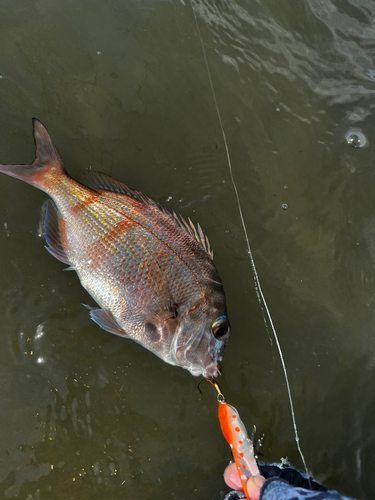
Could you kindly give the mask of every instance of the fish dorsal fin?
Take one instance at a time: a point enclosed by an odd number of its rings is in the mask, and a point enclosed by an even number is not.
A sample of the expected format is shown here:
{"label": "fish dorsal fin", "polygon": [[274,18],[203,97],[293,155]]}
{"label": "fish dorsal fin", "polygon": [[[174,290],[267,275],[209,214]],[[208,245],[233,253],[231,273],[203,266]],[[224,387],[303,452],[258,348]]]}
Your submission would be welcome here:
{"label": "fish dorsal fin", "polygon": [[192,221],[188,217],[188,222],[180,215],[176,214],[175,212],[171,213],[167,211],[164,207],[161,207],[164,214],[169,216],[173,221],[176,225],[182,229],[199,243],[209,255],[213,260],[213,255],[208,238],[203,232],[198,222],[197,229],[194,225]]}
{"label": "fish dorsal fin", "polygon": [[122,182],[118,181],[107,175],[99,172],[88,172],[83,175],[82,180],[83,184],[90,188],[95,189],[104,190],[112,192],[119,194],[123,194],[137,200],[137,201],[144,202],[143,197],[138,195],[141,194],[130,188]]}
{"label": "fish dorsal fin", "polygon": [[195,227],[190,218],[186,221],[182,216],[169,212],[165,207],[151,199],[144,194],[130,188],[126,185],[105,174],[97,172],[89,172],[84,175],[82,180],[85,185],[90,188],[104,190],[128,196],[138,201],[152,206],[156,208],[164,215],[172,220],[175,224],[198,242],[213,260],[213,255],[208,238],[203,232],[199,224]]}

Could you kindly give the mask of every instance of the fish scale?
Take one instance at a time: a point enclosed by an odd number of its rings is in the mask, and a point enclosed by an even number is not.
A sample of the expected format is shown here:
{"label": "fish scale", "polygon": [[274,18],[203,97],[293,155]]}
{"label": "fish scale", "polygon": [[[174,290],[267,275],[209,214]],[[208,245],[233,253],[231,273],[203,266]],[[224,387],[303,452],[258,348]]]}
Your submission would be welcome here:
{"label": "fish scale", "polygon": [[[198,273],[206,274],[206,266],[202,265],[198,255],[204,251],[198,243],[193,241],[196,247],[194,250],[195,256],[194,260],[189,262],[189,257],[191,260],[192,252],[187,253],[187,250],[184,245],[188,239],[188,235],[179,228],[170,220],[166,217],[161,223],[160,218],[160,214],[153,206],[141,205],[138,210],[131,207],[124,207],[115,197],[118,195],[110,194],[110,199],[115,198],[117,207],[119,210],[123,209],[127,210],[133,221],[141,225],[151,234],[157,237],[163,245],[162,246],[164,252],[171,252],[177,256],[184,263],[194,276]],[[151,246],[155,246],[151,241]],[[153,220],[157,223],[152,224]]]}
{"label": "fish scale", "polygon": [[36,145],[36,158],[31,165],[0,165],[0,172],[20,179],[46,192],[54,200],[45,205],[43,229],[49,252],[76,272],[83,286],[100,307],[89,307],[91,318],[106,331],[137,341],[168,363],[188,369],[193,375],[216,376],[230,332],[230,326],[226,314],[225,297],[221,281],[213,263],[210,246],[200,227],[196,228],[149,198],[104,174],[90,173],[85,176],[86,187],[70,177],[44,126],[34,118],[34,137]]}
{"label": "fish scale", "polygon": [[[129,231],[146,231],[153,240],[148,242],[152,255],[160,269],[162,277],[156,268],[150,264],[152,258],[148,258],[149,267],[154,267],[151,271],[150,281],[151,287],[157,288],[155,296],[145,298],[138,289],[130,291],[137,294],[137,300],[128,305],[125,301],[121,304],[121,297],[114,293],[99,291],[104,298],[100,301],[104,307],[114,309],[121,318],[120,325],[126,332],[129,328],[128,319],[130,315],[133,328],[137,325],[137,331],[142,333],[142,324],[145,318],[136,311],[146,309],[144,305],[147,299],[155,304],[161,301],[157,294],[164,291],[161,283],[165,278],[170,286],[171,295],[178,303],[184,299],[190,307],[201,295],[199,284],[188,266],[187,256],[181,250],[179,255],[175,250],[172,255],[186,264],[188,275],[184,274],[182,269],[171,267],[169,262],[174,242],[170,236],[165,237],[169,228],[160,227],[148,221],[156,219],[153,207],[148,212],[147,216],[133,206],[141,204],[135,200],[118,200],[111,195],[107,198],[97,197],[97,193],[90,194],[93,198],[89,199],[83,195],[84,189],[79,189],[79,196],[85,201],[71,208],[71,195],[59,192],[57,200],[59,208],[77,217],[83,221],[83,227],[76,231],[81,242],[90,241],[90,233],[94,231],[97,237],[103,237],[114,230],[122,222],[129,225],[122,245],[115,245],[102,249],[107,255],[116,256],[119,252],[119,248],[125,248],[131,238]],[[93,255],[89,255],[85,262],[92,260],[93,265],[89,266],[86,273],[74,263],[83,261],[82,255],[75,258],[72,254],[68,254],[81,279],[82,284],[99,303],[97,288],[95,252],[95,242],[92,251]],[[144,252],[135,263],[138,267],[145,258]],[[103,202],[107,209],[104,217],[100,212]],[[136,275],[128,275],[128,281],[135,283]],[[81,248],[72,240],[70,248]],[[171,221],[172,229],[183,234]],[[85,231],[90,231],[84,239],[82,235]],[[87,224],[89,215],[92,219],[91,224]],[[134,246],[131,251],[135,253],[138,247]],[[73,185],[73,191],[77,193],[77,186]],[[73,225],[78,224],[74,216]],[[127,268],[130,269],[131,263],[127,262]],[[169,293],[165,290],[164,297],[168,294],[169,298]],[[109,269],[102,269],[106,274]],[[121,237],[122,232],[115,237]],[[187,280],[191,274],[191,281]],[[114,199],[114,205],[110,203]],[[97,254],[103,253],[97,250]],[[129,252],[128,248],[125,253]]]}
{"label": "fish scale", "polygon": [[[137,245],[136,237],[128,231],[121,235],[112,234],[108,231],[86,248],[77,249],[73,242],[72,246],[76,250],[68,254],[84,286],[95,299],[99,299],[102,306],[108,308],[123,309],[121,316],[121,326],[127,331],[128,316],[132,315],[131,322],[137,315],[138,319],[137,324],[145,319],[139,314],[138,310],[144,310],[146,301],[157,306],[155,313],[162,309],[164,304],[169,298],[169,293],[163,276],[157,264],[153,259],[149,258],[147,263],[150,275],[141,281],[137,271],[144,261],[145,255]],[[137,285],[147,280],[147,294],[145,298]],[[119,280],[122,284],[121,293],[112,288]],[[112,293],[103,295],[103,289],[107,284]],[[129,293],[136,293],[136,301],[133,297],[128,306]],[[96,279],[100,280],[101,286],[96,286]],[[103,274],[110,278],[106,280],[101,279]],[[108,257],[106,259],[98,258],[104,254]],[[130,287],[130,291],[126,290],[125,283]],[[122,264],[126,255],[126,266]],[[103,298],[99,298],[102,294]]]}
{"label": "fish scale", "polygon": [[[147,237],[152,239],[148,240],[148,246],[151,248],[153,256],[157,262],[170,287],[171,293],[178,303],[183,297],[186,299],[191,296],[192,301],[196,300],[197,293],[201,293],[199,287],[199,283],[194,272],[189,266],[187,260],[187,256],[182,253],[178,254],[173,248],[174,243],[170,236],[164,237],[158,232],[159,228],[153,229],[149,229],[149,220],[152,220],[151,217],[145,217],[142,212],[138,212],[127,210],[132,214],[136,224],[140,225],[148,233]],[[125,213],[125,209],[118,201],[115,208],[121,213]],[[171,266],[171,260],[179,264],[185,264],[186,268],[179,268],[175,266]],[[163,228],[164,230],[163,234],[169,234],[168,229]],[[134,213],[139,213],[142,215],[134,215]],[[120,215],[118,219],[123,219]],[[126,220],[130,220],[127,216]],[[201,272],[205,272],[202,268]]]}

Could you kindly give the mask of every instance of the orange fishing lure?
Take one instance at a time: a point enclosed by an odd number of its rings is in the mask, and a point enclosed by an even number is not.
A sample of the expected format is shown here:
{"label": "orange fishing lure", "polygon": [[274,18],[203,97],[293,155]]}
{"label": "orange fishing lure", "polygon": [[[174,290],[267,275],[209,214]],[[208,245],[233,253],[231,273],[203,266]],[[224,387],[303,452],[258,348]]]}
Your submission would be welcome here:
{"label": "orange fishing lure", "polygon": [[250,477],[260,474],[255,458],[253,444],[247,433],[245,426],[241,420],[238,412],[235,408],[224,401],[219,401],[219,408],[218,413],[222,432],[224,436],[231,448],[238,472],[245,493],[246,495],[246,484]]}
{"label": "orange fishing lure", "polygon": [[230,446],[235,462],[244,492],[247,499],[246,487],[247,481],[253,476],[260,475],[257,463],[254,454],[254,450],[252,441],[248,436],[246,428],[241,419],[237,410],[226,402],[224,397],[216,381],[207,380],[214,386],[218,393],[218,398],[219,404],[218,413],[221,429],[224,436]]}

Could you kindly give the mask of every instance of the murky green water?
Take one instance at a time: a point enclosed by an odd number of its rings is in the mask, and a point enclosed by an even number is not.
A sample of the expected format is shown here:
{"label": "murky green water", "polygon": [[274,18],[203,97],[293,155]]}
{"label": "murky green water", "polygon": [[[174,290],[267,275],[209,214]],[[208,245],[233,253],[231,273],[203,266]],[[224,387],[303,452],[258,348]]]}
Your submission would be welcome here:
{"label": "murky green water", "polygon": [[[70,173],[77,179],[88,167],[110,174],[203,226],[215,251],[215,261],[224,283],[233,332],[224,361],[221,386],[229,401],[238,407],[244,421],[265,435],[263,460],[270,462],[287,456],[296,467],[303,467],[296,446],[284,377],[275,341],[270,342],[255,292],[254,281],[194,13],[194,7],[210,71],[258,273],[279,339],[288,371],[302,451],[315,478],[344,493],[370,500],[375,494],[372,478],[375,450],[375,303],[375,273],[374,62],[375,4],[366,0],[248,1],[244,0],[92,1],[4,0],[0,6],[0,161],[9,163],[30,162],[34,153],[30,119],[34,115],[45,123]],[[20,182],[2,175],[0,183],[1,319],[0,381],[0,497],[29,500],[60,499],[220,499],[225,488],[221,474],[230,457],[218,426],[213,388],[203,387],[201,396],[196,388],[198,380],[182,369],[169,366],[139,346],[102,332],[90,319],[82,303],[92,303],[74,273],[63,273],[63,266],[46,252],[38,235],[39,209],[46,195]],[[348,146],[345,133],[360,130],[369,140],[366,148]]]}

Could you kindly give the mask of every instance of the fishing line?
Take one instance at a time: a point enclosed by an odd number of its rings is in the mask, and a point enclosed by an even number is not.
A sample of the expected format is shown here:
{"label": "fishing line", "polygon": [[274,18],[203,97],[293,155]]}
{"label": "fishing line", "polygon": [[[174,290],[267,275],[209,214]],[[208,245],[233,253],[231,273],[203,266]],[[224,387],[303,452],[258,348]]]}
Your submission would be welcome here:
{"label": "fishing line", "polygon": [[[240,217],[245,236],[249,256],[254,279],[256,293],[262,313],[268,335],[269,335],[267,323],[267,318],[277,346],[284,374],[287,390],[290,406],[292,420],[297,448],[304,466],[305,471],[309,475],[308,468],[301,448],[295,415],[294,408],[288,375],[283,355],[279,341],[268,306],[263,293],[251,249],[247,230],[242,211],[238,190],[234,178],[229,150],[220,112],[218,105],[210,70],[207,57],[196,14],[192,0],[189,1],[193,12],[195,23],[203,54],[211,90],[225,148],[230,175],[231,180],[235,193]],[[266,311],[266,316],[263,312]]]}

